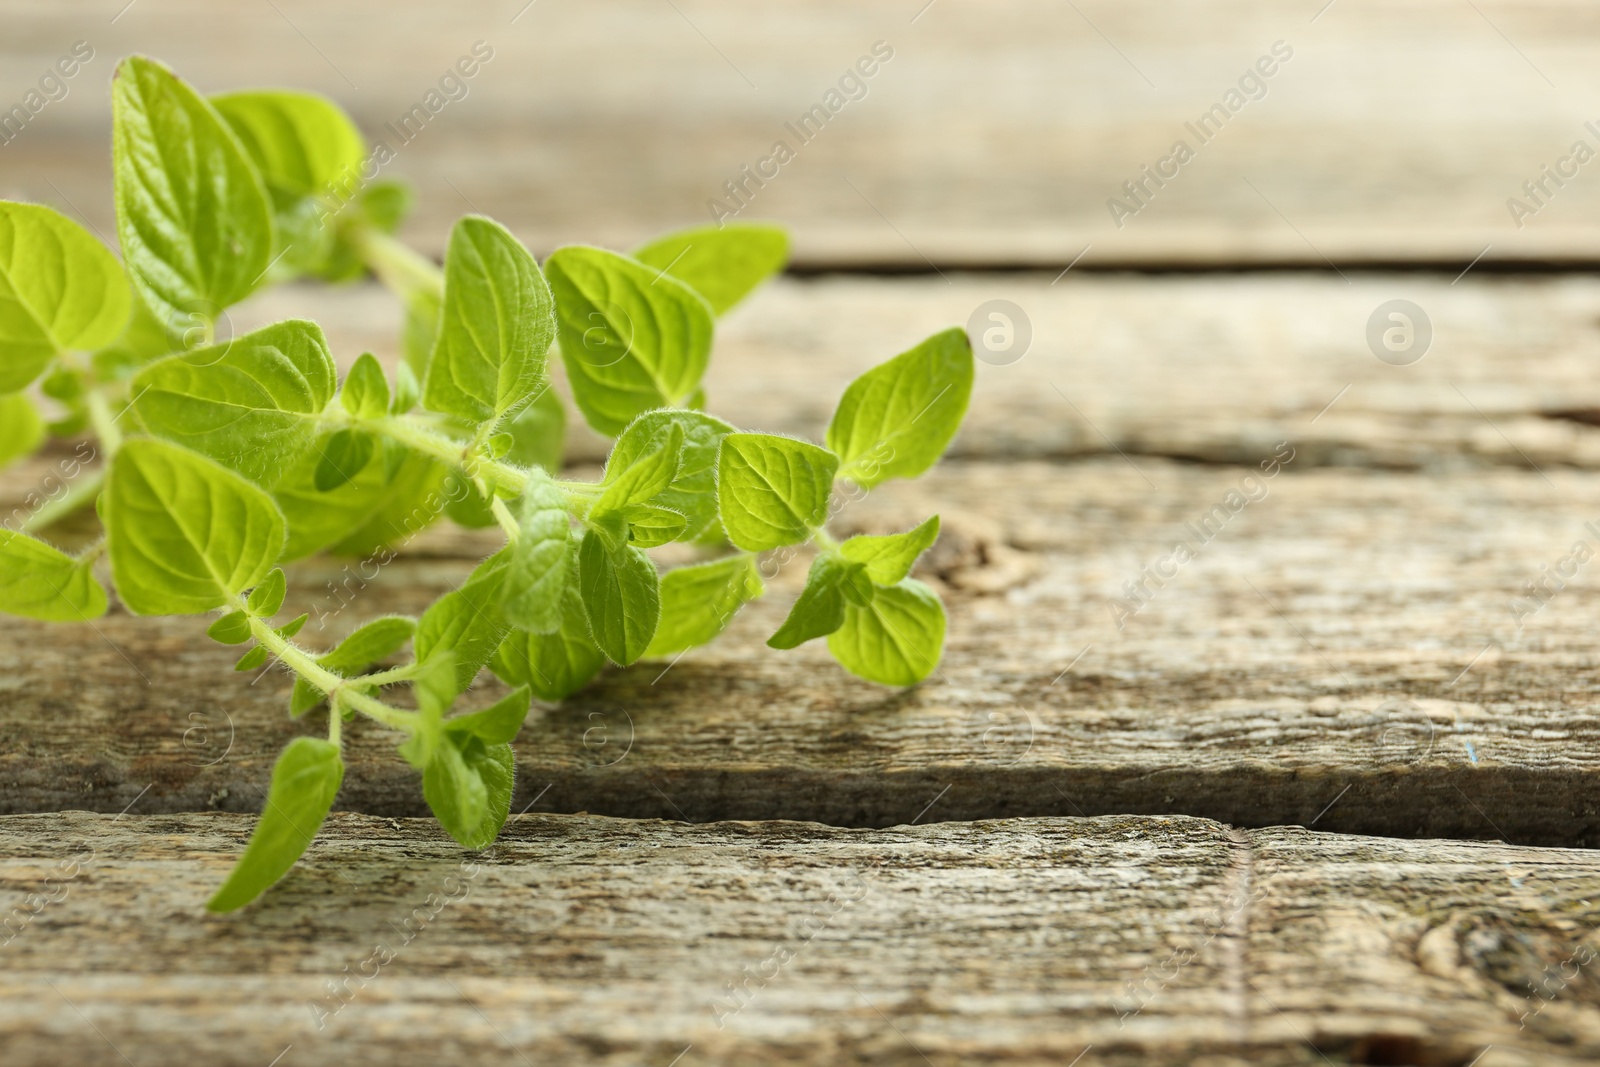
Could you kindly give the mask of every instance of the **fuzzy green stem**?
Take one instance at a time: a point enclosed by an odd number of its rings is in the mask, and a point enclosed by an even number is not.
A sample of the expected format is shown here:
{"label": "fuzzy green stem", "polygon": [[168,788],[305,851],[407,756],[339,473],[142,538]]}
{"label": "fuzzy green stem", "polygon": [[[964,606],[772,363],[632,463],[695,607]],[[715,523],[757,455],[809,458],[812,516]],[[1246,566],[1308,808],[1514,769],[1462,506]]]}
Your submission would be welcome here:
{"label": "fuzzy green stem", "polygon": [[824,530],[819,528],[813,534],[813,539],[819,548],[828,553],[836,552],[839,548],[839,542],[836,540]]}
{"label": "fuzzy green stem", "polygon": [[441,296],[443,291],[443,271],[431,261],[388,235],[369,227],[362,227],[351,231],[352,242],[366,265],[374,272],[382,283],[404,300],[419,295]]}
{"label": "fuzzy green stem", "polygon": [[521,538],[521,526],[504,500],[497,496],[493,496],[490,501],[491,510],[510,542],[514,543]]}
{"label": "fuzzy green stem", "polygon": [[[414,732],[418,717],[416,713],[391,707],[347,684],[346,679],[320,666],[312,655],[278,633],[267,621],[254,616],[248,616],[252,637],[298,675],[329,697],[331,707],[336,715],[338,705],[342,703],[386,725],[408,732]],[[245,600],[234,596],[228,605],[235,610],[247,611]]]}
{"label": "fuzzy green stem", "polygon": [[105,395],[98,390],[90,388],[84,396],[91,425],[108,458],[115,455],[122,442],[122,435]]}
{"label": "fuzzy green stem", "polygon": [[416,451],[428,455],[463,471],[476,480],[482,479],[489,487],[507,489],[512,496],[520,495],[526,487],[528,476],[526,472],[512,465],[489,459],[478,453],[475,444],[464,444],[443,434],[426,428],[407,416],[388,416],[362,423],[367,427],[386,435]]}
{"label": "fuzzy green stem", "polygon": [[103,486],[105,478],[104,467],[84,474],[69,486],[61,496],[42,505],[19,524],[22,532],[35,532],[50,526],[93,502]]}

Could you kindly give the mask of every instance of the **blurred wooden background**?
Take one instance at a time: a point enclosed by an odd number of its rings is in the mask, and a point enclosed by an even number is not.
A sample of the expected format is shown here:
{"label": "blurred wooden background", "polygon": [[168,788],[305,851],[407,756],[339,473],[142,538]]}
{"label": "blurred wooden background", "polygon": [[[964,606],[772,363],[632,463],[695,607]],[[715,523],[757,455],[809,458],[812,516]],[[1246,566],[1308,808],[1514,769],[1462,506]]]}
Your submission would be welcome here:
{"label": "blurred wooden background", "polygon": [[[575,239],[625,246],[662,229],[711,218],[705,203],[782,138],[798,151],[743,213],[792,225],[800,265],[869,265],[915,269],[969,265],[1065,266],[1086,250],[1081,265],[1426,262],[1596,260],[1600,184],[1580,174],[1534,204],[1521,189],[1583,140],[1600,150],[1586,122],[1600,119],[1600,7],[1575,0],[1322,0],[1214,2],[1199,0],[869,0],[852,4],[807,0],[756,8],[730,0],[462,0],[438,4],[250,0],[221,7],[204,0],[103,0],[44,4],[6,2],[0,47],[0,107],[9,109],[76,40],[88,41],[96,58],[0,152],[0,195],[69,203],[109,233],[107,84],[118,56],[137,51],[159,56],[208,91],[267,83],[317,88],[350,107],[369,135],[399,149],[387,172],[411,179],[422,194],[411,237],[437,250],[453,217],[474,208],[507,222],[539,252]],[[383,128],[409,111],[478,40],[494,50],[480,73],[403,148]],[[808,145],[785,131],[881,40],[894,54]],[[1105,203],[1182,138],[1199,151],[1142,211],[1117,228]],[[1281,40],[1291,56],[1207,145],[1185,131]],[[1513,195],[1540,209],[1517,226],[1506,203]]]}

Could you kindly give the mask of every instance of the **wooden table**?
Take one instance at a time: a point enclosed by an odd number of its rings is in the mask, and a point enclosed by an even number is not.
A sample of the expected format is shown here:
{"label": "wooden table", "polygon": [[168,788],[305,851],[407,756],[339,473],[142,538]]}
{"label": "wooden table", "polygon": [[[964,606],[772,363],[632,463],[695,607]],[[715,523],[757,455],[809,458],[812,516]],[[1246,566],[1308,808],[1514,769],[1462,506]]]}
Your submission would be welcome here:
{"label": "wooden table", "polygon": [[[199,908],[247,836],[276,752],[305,726],[285,717],[286,675],[237,676],[192,619],[133,619],[117,609],[91,628],[0,621],[0,1063],[269,1064],[1156,1063],[1566,1064],[1600,1057],[1600,701],[1594,561],[1533,599],[1527,587],[1600,538],[1600,281],[1593,278],[1595,183],[1574,179],[1518,229],[1504,203],[1585,131],[1600,24],[1579,4],[1063,4],[800,3],[757,15],[722,0],[408,6],[282,2],[222,14],[191,0],[9,14],[4,99],[79,38],[97,50],[78,82],[0,151],[0,189],[54,202],[109,231],[103,86],[118,53],[151,50],[209,89],[274,80],[316,86],[349,103],[375,137],[479,38],[496,56],[395,162],[420,188],[412,241],[436,252],[452,216],[473,208],[507,220],[539,252],[575,238],[621,245],[706,216],[706,201],[879,39],[895,53],[749,210],[794,224],[797,268],[720,323],[710,406],[749,427],[818,437],[839,391],[860,370],[997,298],[1024,309],[1034,341],[1017,363],[981,366],[970,417],[945,464],[918,484],[886,484],[839,516],[839,533],[889,531],[938,511],[945,533],[918,570],[947,600],[947,658],[925,685],[895,693],[849,678],[815,645],[780,655],[762,647],[804,579],[804,559],[791,563],[716,645],[611,673],[565,706],[537,706],[518,742],[518,815],[488,852],[463,855],[439,830],[381,730],[351,727],[339,811],[295,873],[250,911],[218,919]],[[436,527],[306,641],[319,647],[383,611],[417,611],[494,546],[485,535]],[[396,307],[376,286],[276,289],[233,312],[236,330],[296,314],[320,320],[344,363],[365,349],[394,358]],[[1227,127],[1119,230],[1104,204],[1280,39],[1295,51]],[[1423,307],[1434,336],[1420,363],[1382,363],[1366,340],[1373,310],[1395,298]],[[348,561],[320,557],[291,568],[291,598],[322,599]],[[43,480],[63,449],[0,472],[5,510]],[[1161,561],[1209,515],[1216,529],[1169,578]],[[592,468],[605,442],[577,432],[571,462]]]}

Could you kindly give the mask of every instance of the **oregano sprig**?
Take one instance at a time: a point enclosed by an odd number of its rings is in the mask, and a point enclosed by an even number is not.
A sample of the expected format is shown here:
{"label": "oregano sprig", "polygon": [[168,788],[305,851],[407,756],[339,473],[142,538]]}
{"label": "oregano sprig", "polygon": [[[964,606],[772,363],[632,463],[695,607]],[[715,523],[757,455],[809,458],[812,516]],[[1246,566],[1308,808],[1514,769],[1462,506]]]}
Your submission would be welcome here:
{"label": "oregano sprig", "polygon": [[[585,246],[557,248],[542,265],[503,225],[476,215],[456,222],[441,269],[393,238],[408,197],[396,184],[363,180],[360,132],[338,106],[316,94],[250,89],[207,98],[156,61],[134,56],[120,64],[113,87],[114,182],[122,262],[76,223],[42,205],[0,202],[0,464],[33,451],[49,435],[92,434],[104,466],[81,477],[65,502],[0,535],[0,611],[54,622],[96,618],[116,602],[133,615],[209,614],[208,636],[239,651],[237,671],[277,666],[295,676],[288,712],[297,719],[326,706],[326,739],[300,735],[279,756],[256,833],[209,907],[222,912],[247,904],[292,868],[331,809],[343,778],[342,726],[359,716],[394,733],[397,753],[420,772],[425,802],[463,848],[485,848],[507,819],[514,782],[513,741],[534,699],[563,700],[612,664],[677,655],[715,639],[747,603],[763,595],[761,554],[814,547],[805,589],[768,645],[784,649],[824,636],[835,660],[860,677],[892,686],[916,684],[937,668],[947,623],[938,597],[909,573],[939,533],[937,516],[905,533],[835,540],[826,527],[844,488],[921,475],[950,445],[974,381],[971,348],[961,330],[946,330],[864,374],[846,389],[822,444],[742,429],[702,409],[716,320],[784,265],[789,243],[780,229],[752,224],[678,231],[626,253]],[[470,527],[499,527],[505,544],[418,616],[375,617],[320,653],[297,642],[306,621],[283,563],[317,552],[385,553],[443,515]],[[298,276],[340,281],[370,268],[402,301],[401,362],[389,373],[372,353],[357,353],[345,375],[317,324],[292,318],[233,337],[223,327],[228,307],[266,285]],[[551,384],[553,344],[581,417],[615,442],[598,481],[563,477],[564,409]],[[35,535],[50,523],[93,501],[104,535],[74,556]],[[461,714],[456,707],[486,668],[512,688],[490,706]],[[662,573],[650,551],[675,541],[694,544],[701,560]],[[41,399],[61,412],[46,424]]]}

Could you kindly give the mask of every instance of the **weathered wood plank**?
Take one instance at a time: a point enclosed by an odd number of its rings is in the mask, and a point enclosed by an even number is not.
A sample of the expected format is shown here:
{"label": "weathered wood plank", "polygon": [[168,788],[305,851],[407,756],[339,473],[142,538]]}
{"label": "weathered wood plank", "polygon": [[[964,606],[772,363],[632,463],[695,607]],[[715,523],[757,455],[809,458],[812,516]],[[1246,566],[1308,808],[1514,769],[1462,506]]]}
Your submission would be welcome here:
{"label": "weathered wood plank", "polygon": [[[117,56],[136,51],[162,56],[207,90],[285,83],[332,93],[396,153],[383,172],[411,178],[422,192],[414,236],[437,251],[454,216],[477,209],[503,219],[541,251],[572,240],[629,245],[668,227],[712,218],[706,203],[783,140],[797,155],[752,195],[747,212],[792,224],[800,263],[1065,265],[1091,244],[1083,263],[1379,262],[1398,259],[1466,262],[1596,256],[1600,186],[1573,178],[1572,144],[1600,145],[1582,101],[1600,46],[1600,22],[1582,0],[1370,3],[1251,3],[1004,0],[977,5],[890,0],[842,5],[813,0],[768,9],[724,0],[615,0],[602,6],[568,0],[469,0],[444,6],[302,0],[220,7],[202,0],[165,0],[119,13],[122,3],[25,5],[10,13],[0,69],[0,108],[22,103],[48,66],[82,38],[96,51],[63,100],[46,104],[7,145],[0,192],[58,202],[111,233],[105,85]],[[878,40],[894,54],[807,144],[789,131]],[[495,55],[405,143],[391,130],[480,39]],[[1182,140],[1197,152],[1134,216],[1115,224],[1107,203]],[[1220,131],[1202,138],[1187,130],[1214,105],[1238,107]],[[1262,58],[1275,73],[1245,90],[1262,98],[1226,97]],[[1513,196],[1540,209],[1519,228],[1507,205]],[[1293,57],[1276,65],[1270,50],[1280,40]],[[1536,201],[1522,190],[1526,181],[1546,182]]]}
{"label": "weathered wood plank", "polygon": [[[1600,837],[1600,662],[1593,645],[1600,609],[1586,570],[1519,626],[1510,601],[1581,540],[1600,541],[1584,524],[1600,515],[1600,479],[1588,472],[1498,470],[1425,476],[1328,468],[1259,481],[1267,496],[1245,506],[1119,630],[1110,605],[1216,505],[1245,484],[1241,471],[1141,459],[1138,475],[1117,458],[1069,465],[950,463],[918,484],[890,483],[841,513],[839,531],[900,529],[937,510],[947,531],[921,572],[950,598],[950,644],[939,672],[903,694],[848,678],[817,644],[784,655],[763,647],[804,578],[804,561],[791,562],[718,643],[681,658],[612,672],[579,699],[534,714],[519,740],[520,803],[551,810],[693,819],[796,818],[848,825],[884,825],[911,820],[942,789],[941,817],[1181,812],[1253,826],[1287,823],[1398,836],[1462,836],[1593,846]],[[296,732],[320,729],[320,715],[296,726],[285,717],[286,675],[233,676],[231,651],[205,641],[198,619],[134,619],[115,611],[92,629],[0,620],[0,803],[7,812],[84,808],[115,813],[146,788],[143,811],[256,810],[275,752]],[[302,635],[316,645],[381,612],[416,610],[460,579],[493,539],[438,530],[368,584],[334,596],[344,562],[311,560],[292,570],[290,604],[329,620]],[[347,729],[350,767],[340,805],[389,816],[425,814],[416,780],[380,729]]]}
{"label": "weathered wood plank", "polygon": [[[1349,283],[1329,275],[1098,276],[1019,274],[984,277],[779,279],[721,323],[708,384],[711,408],[748,427],[820,437],[840,393],[856,374],[943,327],[969,324],[978,308],[992,300],[1011,300],[1031,321],[1032,343],[1020,360],[1005,366],[981,362],[971,411],[953,454],[969,458],[1064,458],[1121,453],[1254,466],[1284,440],[1294,443],[1297,467],[1331,464],[1417,469],[1491,465],[1600,468],[1600,431],[1553,414],[1599,411],[1600,281],[1586,277],[1516,279],[1355,274]],[[275,290],[233,313],[237,331],[295,315],[317,319],[347,363],[366,349],[394,359],[398,316],[395,303],[377,287],[307,288]],[[1430,317],[1434,335],[1429,353],[1411,366],[1393,366],[1376,359],[1366,340],[1367,321],[1380,304],[1410,298]],[[599,461],[607,445],[580,425],[572,438],[575,459]]]}
{"label": "weathered wood plank", "polygon": [[1065,1064],[1090,1047],[1082,1063],[1377,1063],[1510,1065],[1587,1062],[1600,1053],[1600,1002],[1593,975],[1600,861],[1593,853],[1469,843],[1395,841],[1281,830],[1239,831],[1194,818],[1020,820],[853,831],[791,823],[688,825],[532,815],[514,819],[493,851],[464,855],[429,824],[336,815],[291,876],[251,911],[218,919],[199,909],[250,828],[242,815],[102,816],[70,813],[0,819],[0,907],[10,918],[0,990],[0,1035],[9,1065],[193,1062],[250,1065],[463,1063],[699,1064]]}

